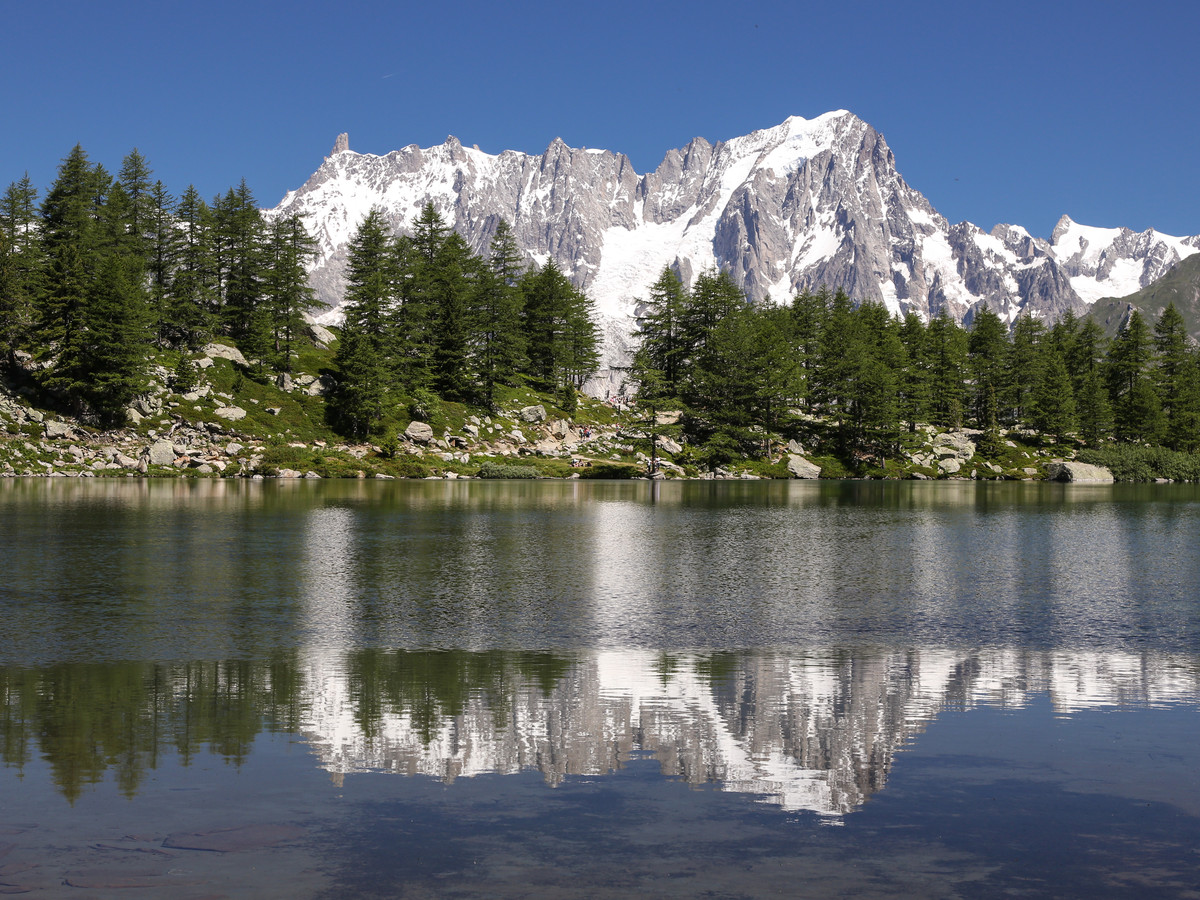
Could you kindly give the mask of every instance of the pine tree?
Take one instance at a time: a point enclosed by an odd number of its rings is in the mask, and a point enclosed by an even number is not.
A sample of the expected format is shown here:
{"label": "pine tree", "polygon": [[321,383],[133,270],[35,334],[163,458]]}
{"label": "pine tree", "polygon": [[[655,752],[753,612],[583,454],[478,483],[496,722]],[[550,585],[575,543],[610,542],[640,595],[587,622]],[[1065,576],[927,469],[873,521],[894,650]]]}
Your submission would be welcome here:
{"label": "pine tree", "polygon": [[963,415],[967,356],[967,335],[950,317],[948,311],[944,306],[929,324],[926,333],[928,351],[927,355],[932,375],[930,386],[931,418],[933,424],[950,428],[961,428]]}
{"label": "pine tree", "polygon": [[156,337],[164,343],[170,343],[168,323],[172,306],[170,291],[175,270],[179,263],[180,237],[175,218],[175,200],[159,180],[150,189],[148,213],[145,224],[145,244],[144,248],[146,275],[149,279],[150,307],[154,312]]}
{"label": "pine tree", "polygon": [[997,422],[1001,417],[1001,411],[998,407],[998,398],[1006,394],[1006,386],[1008,346],[1007,330],[997,314],[985,304],[975,311],[968,339],[968,364],[973,379],[972,410],[977,426],[986,429],[989,422]]}
{"label": "pine tree", "polygon": [[317,243],[307,232],[300,215],[294,213],[276,218],[270,225],[266,249],[269,265],[266,274],[264,289],[271,325],[273,354],[276,369],[283,372],[291,372],[294,345],[304,326],[304,315],[314,304],[314,292],[309,283],[306,265],[316,254]]}
{"label": "pine tree", "polygon": [[1119,441],[1145,441],[1156,443],[1162,439],[1164,428],[1161,401],[1149,379],[1149,368],[1153,353],[1150,331],[1139,312],[1134,310],[1122,331],[1110,346],[1107,362],[1108,376],[1114,416],[1115,434]]}
{"label": "pine tree", "polygon": [[13,352],[27,342],[34,320],[34,305],[39,290],[43,264],[42,249],[37,227],[37,193],[27,174],[19,181],[11,183],[0,199],[0,366],[11,364]]}
{"label": "pine tree", "polygon": [[100,207],[107,193],[110,180],[102,168],[91,166],[81,146],[76,145],[60,165],[57,177],[43,200],[41,237],[45,255],[43,290],[39,293],[38,326],[40,343],[44,346],[61,346],[69,342],[78,328],[90,280],[96,275],[99,259],[98,219]]}
{"label": "pine tree", "polygon": [[634,361],[644,377],[649,377],[651,372],[656,372],[662,398],[680,395],[686,363],[684,333],[684,314],[688,304],[687,294],[681,282],[669,267],[664,267],[657,281],[651,286],[647,300],[640,304],[635,335],[639,357]]}
{"label": "pine tree", "polygon": [[248,186],[243,178],[237,189],[230,189],[214,206],[214,227],[218,250],[217,256],[222,292],[221,317],[224,330],[235,339],[245,356],[261,361],[268,354],[271,345],[270,318],[264,299],[264,283],[265,225]]}
{"label": "pine tree", "polygon": [[1035,428],[1044,433],[1053,435],[1062,442],[1075,427],[1075,408],[1074,389],[1061,354],[1053,347],[1046,350],[1038,382],[1032,391],[1032,421]]}
{"label": "pine tree", "polygon": [[1019,317],[1014,327],[1008,365],[1008,404],[1012,411],[1013,420],[1018,423],[1026,420],[1032,412],[1034,388],[1041,380],[1045,358],[1042,347],[1046,330],[1044,324],[1028,313]]}
{"label": "pine tree", "polygon": [[436,305],[436,339],[433,358],[436,389],[442,396],[455,401],[468,400],[471,394],[468,365],[468,342],[470,337],[468,316],[475,303],[474,295],[478,288],[478,262],[461,236],[452,232],[441,242],[431,266],[431,289]]}
{"label": "pine tree", "polygon": [[1187,333],[1183,317],[1170,302],[1154,328],[1155,355],[1153,377],[1163,410],[1166,444],[1176,450],[1189,449],[1195,446],[1200,437],[1196,430],[1200,419],[1200,393],[1197,389],[1194,354],[1189,350]]}
{"label": "pine tree", "polygon": [[909,432],[914,432],[918,423],[928,421],[930,417],[931,397],[931,374],[927,351],[926,326],[918,315],[910,310],[905,316],[900,328],[900,338],[905,350],[904,362],[899,374],[899,416],[908,425]]}
{"label": "pine tree", "polygon": [[178,245],[174,251],[176,263],[172,271],[166,299],[167,310],[161,319],[160,336],[172,346],[198,349],[211,337],[219,304],[218,267],[213,248],[213,217],[210,209],[194,186],[189,186],[176,205],[176,226],[171,230],[177,235]]}
{"label": "pine tree", "polygon": [[501,218],[491,243],[489,261],[480,271],[478,289],[475,294],[476,303],[472,318],[475,337],[474,370],[482,403],[489,408],[493,406],[495,384],[512,380],[522,363],[525,340],[521,330],[521,296],[518,285],[524,269],[521,256],[508,223]]}
{"label": "pine tree", "polygon": [[808,411],[812,410],[820,356],[821,335],[824,328],[832,298],[827,288],[822,287],[815,294],[805,291],[795,296],[791,305],[793,342],[799,367],[799,397]]}
{"label": "pine tree", "polygon": [[365,438],[376,425],[383,414],[383,406],[393,387],[389,371],[388,358],[391,347],[393,319],[391,314],[396,286],[395,261],[385,219],[381,210],[373,208],[360,224],[349,244],[346,271],[345,318],[335,361],[337,384],[328,408],[331,424],[344,434],[361,439]]}

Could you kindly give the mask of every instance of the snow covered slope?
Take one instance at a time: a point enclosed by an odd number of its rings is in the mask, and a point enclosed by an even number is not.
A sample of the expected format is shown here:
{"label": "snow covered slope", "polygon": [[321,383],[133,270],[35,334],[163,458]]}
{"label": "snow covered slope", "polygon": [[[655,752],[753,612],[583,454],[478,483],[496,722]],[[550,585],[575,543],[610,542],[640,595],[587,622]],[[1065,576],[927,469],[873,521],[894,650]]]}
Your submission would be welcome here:
{"label": "snow covered slope", "polygon": [[798,290],[843,287],[855,300],[877,300],[899,315],[911,310],[926,318],[945,308],[959,321],[984,302],[1010,322],[1026,310],[1051,321],[1069,310],[1081,312],[1100,297],[1127,294],[1151,282],[1200,247],[1200,236],[1182,237],[1080,226],[1064,216],[1048,242],[1018,226],[998,225],[988,233],[967,221],[952,225],[898,174],[892,152],[876,129],[847,111],[834,111],[809,120],[793,116],[777,126],[713,145],[701,138],[667,154],[654,172],[638,175],[625,155],[553,142],[540,157],[511,151],[492,156],[450,138],[440,146],[423,149],[414,145],[380,156],[352,152],[345,134],[309,181],[285,197],[274,212],[301,212],[321,246],[311,277],[330,319],[338,318],[346,244],[370,207],[380,206],[397,232],[408,228],[426,201],[479,252],[485,251],[500,218],[507,220],[530,263],[553,259],[594,301],[605,323],[609,360],[620,357],[637,302],[665,266],[672,266],[686,282],[708,267],[726,268],[753,299],[789,300]]}

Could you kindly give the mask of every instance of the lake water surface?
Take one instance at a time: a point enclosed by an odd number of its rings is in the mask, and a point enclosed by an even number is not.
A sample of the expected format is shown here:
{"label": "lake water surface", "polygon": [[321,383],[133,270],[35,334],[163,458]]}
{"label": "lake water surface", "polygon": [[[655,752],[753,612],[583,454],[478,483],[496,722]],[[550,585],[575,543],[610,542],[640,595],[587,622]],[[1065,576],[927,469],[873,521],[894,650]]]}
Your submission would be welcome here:
{"label": "lake water surface", "polygon": [[26,888],[35,896],[307,897],[930,896],[1200,897],[1200,490],[1193,486],[1065,486],[1033,483],[705,482],[290,482],[9,479],[0,483],[0,894]]}

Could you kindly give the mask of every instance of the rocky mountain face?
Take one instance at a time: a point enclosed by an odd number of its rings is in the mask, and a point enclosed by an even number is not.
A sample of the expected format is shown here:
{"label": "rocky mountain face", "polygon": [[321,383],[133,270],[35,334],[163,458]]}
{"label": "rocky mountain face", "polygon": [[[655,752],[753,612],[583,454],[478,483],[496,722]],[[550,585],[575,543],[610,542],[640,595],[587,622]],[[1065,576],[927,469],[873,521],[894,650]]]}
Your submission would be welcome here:
{"label": "rocky mountain face", "polygon": [[336,319],[342,294],[345,247],[369,208],[381,206],[396,231],[406,230],[427,201],[479,252],[485,251],[500,218],[507,220],[530,263],[552,259],[594,300],[605,325],[610,360],[619,356],[631,330],[636,304],[666,265],[688,282],[699,272],[712,267],[727,269],[752,299],[785,302],[798,291],[826,286],[845,289],[856,301],[877,300],[899,315],[912,310],[927,318],[945,308],[960,322],[985,303],[1010,322],[1026,310],[1051,321],[1070,310],[1082,313],[1101,297],[1126,295],[1152,283],[1200,248],[1200,238],[1082,226],[1063,216],[1049,240],[1035,238],[1019,225],[999,225],[988,232],[968,222],[951,224],[899,175],[893,153],[877,130],[847,111],[834,111],[810,120],[794,117],[777,126],[713,145],[701,138],[668,153],[655,171],[638,175],[625,155],[553,142],[540,157],[509,150],[494,156],[451,139],[427,150],[414,145],[380,156],[352,152],[345,134],[309,181],[283,199],[275,212],[302,212],[321,249],[310,275],[330,320]]}

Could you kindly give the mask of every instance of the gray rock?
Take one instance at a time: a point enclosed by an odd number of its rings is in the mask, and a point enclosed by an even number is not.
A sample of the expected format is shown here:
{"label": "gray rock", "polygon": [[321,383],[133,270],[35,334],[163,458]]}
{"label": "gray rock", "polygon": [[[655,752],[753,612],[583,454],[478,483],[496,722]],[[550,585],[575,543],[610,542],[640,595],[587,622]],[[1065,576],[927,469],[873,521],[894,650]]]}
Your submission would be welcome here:
{"label": "gray rock", "polygon": [[801,479],[814,479],[819,478],[821,470],[817,465],[797,454],[790,454],[788,458],[788,463],[787,467],[789,472],[793,477]]}
{"label": "gray rock", "polygon": [[155,442],[147,449],[148,459],[149,463],[153,465],[172,465],[176,457],[174,445],[169,440],[160,440]]}
{"label": "gray rock", "polygon": [[319,324],[315,323],[308,323],[308,330],[310,335],[318,347],[325,350],[336,338],[331,331]]}
{"label": "gray rock", "polygon": [[941,459],[956,458],[963,461],[971,459],[976,451],[976,445],[965,432],[947,432],[936,436],[933,441],[933,454]]}
{"label": "gray rock", "polygon": [[433,439],[433,429],[429,424],[418,421],[412,421],[406,429],[404,434],[407,439],[415,443],[422,444],[429,444]]}
{"label": "gray rock", "polygon": [[529,406],[522,408],[519,412],[519,416],[522,421],[529,423],[538,423],[544,421],[547,415],[545,407],[539,404],[537,405]]}
{"label": "gray rock", "polygon": [[681,453],[683,449],[681,445],[669,437],[662,436],[658,436],[656,442],[659,448],[666,453],[673,455]]}
{"label": "gray rock", "polygon": [[55,420],[51,420],[44,423],[45,434],[48,439],[62,439],[69,438],[73,435],[73,431],[67,423]]}
{"label": "gray rock", "polygon": [[949,457],[938,461],[938,467],[946,474],[957,474],[962,468],[963,462],[956,457]]}
{"label": "gray rock", "polygon": [[225,446],[225,454],[230,457],[235,457],[244,449],[243,445],[236,442],[231,442]]}
{"label": "gray rock", "polygon": [[230,420],[239,420],[243,418],[247,415],[246,410],[240,407],[234,406],[229,407],[220,407],[215,410],[214,414],[220,417]]}
{"label": "gray rock", "polygon": [[194,360],[194,364],[200,369],[205,369],[213,367],[215,364],[213,359],[207,356]]}
{"label": "gray rock", "polygon": [[1077,483],[1111,483],[1115,480],[1110,470],[1105,467],[1073,462],[1054,461],[1046,464],[1047,479],[1053,481]]}
{"label": "gray rock", "polygon": [[790,454],[799,455],[803,455],[805,451],[801,444],[793,439],[788,442],[786,450]]}
{"label": "gray rock", "polygon": [[276,379],[276,383],[279,388],[288,392],[292,391],[294,387],[292,376],[288,372],[283,372],[278,375]]}
{"label": "gray rock", "polygon": [[236,348],[221,344],[215,343],[210,343],[203,348],[203,352],[209,357],[216,358],[222,358],[228,360],[244,367],[248,366],[247,361],[241,352]]}

